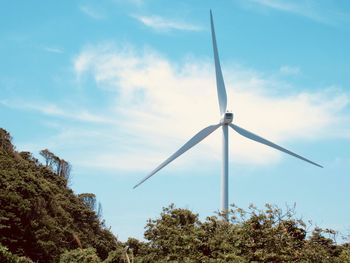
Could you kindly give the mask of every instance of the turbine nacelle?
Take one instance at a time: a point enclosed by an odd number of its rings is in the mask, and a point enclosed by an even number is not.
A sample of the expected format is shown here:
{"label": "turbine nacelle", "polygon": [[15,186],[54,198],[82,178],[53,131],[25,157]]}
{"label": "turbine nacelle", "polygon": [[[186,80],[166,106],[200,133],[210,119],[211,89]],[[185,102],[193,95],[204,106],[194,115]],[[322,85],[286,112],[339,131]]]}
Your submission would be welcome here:
{"label": "turbine nacelle", "polygon": [[229,112],[227,112],[223,114],[221,120],[220,119],[220,124],[225,125],[226,125],[230,124],[233,120],[233,113]]}

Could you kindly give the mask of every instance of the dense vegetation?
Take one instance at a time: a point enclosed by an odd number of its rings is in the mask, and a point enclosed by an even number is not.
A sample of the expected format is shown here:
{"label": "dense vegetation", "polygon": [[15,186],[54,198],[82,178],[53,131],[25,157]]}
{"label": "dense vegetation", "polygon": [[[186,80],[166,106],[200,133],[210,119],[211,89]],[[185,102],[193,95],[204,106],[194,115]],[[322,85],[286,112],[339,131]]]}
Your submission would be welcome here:
{"label": "dense vegetation", "polygon": [[[61,254],[65,251],[82,247],[94,247],[99,257],[104,258],[108,256],[109,251],[115,250],[117,243],[116,239],[110,231],[106,229],[100,221],[96,212],[91,209],[91,203],[94,198],[91,194],[89,199],[86,194],[81,198],[73,193],[73,191],[66,185],[69,178],[69,164],[52,154],[46,158],[46,164],[41,164],[27,152],[16,152],[11,142],[11,136],[1,128],[0,136],[0,244],[16,255],[28,257],[35,261],[42,262],[58,262]],[[86,200],[91,200],[88,204]],[[44,152],[49,153],[46,149]]]}
{"label": "dense vegetation", "polygon": [[105,226],[101,218],[101,206],[96,204],[96,197],[91,193],[76,195],[67,185],[70,175],[70,164],[46,149],[40,152],[45,161],[41,164],[27,152],[17,152],[12,144],[10,135],[4,130],[0,129],[0,263],[50,262],[71,263],[84,262],[88,263],[177,262],[239,262],[290,262],[339,263],[350,262],[350,243],[337,244],[335,240],[336,232],[329,229],[311,228],[301,220],[295,217],[294,208],[287,208],[283,211],[275,206],[267,205],[262,211],[252,206],[246,211],[232,206],[229,222],[223,220],[220,215],[211,216],[202,221],[192,212],[186,209],[177,208],[173,205],[164,208],[159,217],[148,221],[145,227],[144,242],[130,237],[125,243],[119,242]]}

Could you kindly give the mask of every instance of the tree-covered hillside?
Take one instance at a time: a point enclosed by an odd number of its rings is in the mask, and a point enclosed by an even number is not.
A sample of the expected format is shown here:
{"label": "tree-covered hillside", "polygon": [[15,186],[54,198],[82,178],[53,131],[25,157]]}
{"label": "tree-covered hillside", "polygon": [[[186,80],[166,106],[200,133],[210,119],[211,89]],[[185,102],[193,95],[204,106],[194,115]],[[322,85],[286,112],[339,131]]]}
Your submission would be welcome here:
{"label": "tree-covered hillside", "polygon": [[0,128],[0,244],[8,248],[13,254],[26,256],[37,262],[58,262],[60,255],[66,250],[89,247],[95,248],[99,257],[106,258],[109,251],[116,249],[116,239],[109,230],[104,227],[97,215],[85,201],[74,193],[66,184],[69,177],[68,172],[64,173],[57,169],[52,159],[51,163],[41,164],[27,152],[17,152],[11,143],[10,134]]}
{"label": "tree-covered hillside", "polygon": [[283,211],[277,207],[268,204],[263,210],[251,206],[247,211],[234,207],[230,212],[230,218],[228,222],[219,215],[208,217],[204,220],[199,220],[198,215],[186,209],[177,208],[173,205],[164,208],[158,218],[148,220],[145,227],[144,242],[130,237],[126,243],[119,242],[100,220],[100,214],[94,194],[88,193],[77,195],[66,185],[69,179],[70,164],[46,149],[40,152],[44,159],[43,165],[28,152],[17,152],[11,142],[11,136],[4,130],[0,128],[0,263],[52,262],[67,263],[138,263],[169,262],[208,263],[236,262],[240,263],[257,262],[343,263],[350,262],[350,243],[337,244],[335,231],[328,229],[314,228],[295,217],[294,208],[287,208]]}

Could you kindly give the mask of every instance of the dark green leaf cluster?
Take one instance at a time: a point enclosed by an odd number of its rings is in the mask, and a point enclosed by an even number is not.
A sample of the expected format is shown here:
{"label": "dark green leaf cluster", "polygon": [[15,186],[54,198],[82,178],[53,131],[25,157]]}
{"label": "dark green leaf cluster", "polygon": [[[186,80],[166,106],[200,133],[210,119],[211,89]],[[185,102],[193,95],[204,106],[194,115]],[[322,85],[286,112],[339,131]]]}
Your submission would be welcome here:
{"label": "dark green leaf cluster", "polygon": [[11,253],[8,249],[9,248],[2,246],[0,243],[0,262],[3,263],[32,263],[34,262],[30,259],[26,257],[20,257]]}
{"label": "dark green leaf cluster", "polygon": [[67,251],[62,254],[60,258],[60,263],[99,263],[101,262],[100,258],[96,255],[96,251],[94,248],[80,249],[81,248],[73,250]]}

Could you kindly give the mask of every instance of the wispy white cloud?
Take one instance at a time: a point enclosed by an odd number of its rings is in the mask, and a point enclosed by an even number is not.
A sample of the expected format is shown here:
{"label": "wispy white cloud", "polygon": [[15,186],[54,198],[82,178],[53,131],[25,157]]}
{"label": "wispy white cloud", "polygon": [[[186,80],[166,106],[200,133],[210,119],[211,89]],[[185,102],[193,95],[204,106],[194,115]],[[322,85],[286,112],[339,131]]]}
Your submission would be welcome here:
{"label": "wispy white cloud", "polygon": [[281,73],[285,75],[299,75],[301,72],[300,68],[295,66],[294,66],[285,65],[281,66],[279,70],[280,72]]}
{"label": "wispy white cloud", "polygon": [[62,48],[56,47],[44,46],[43,49],[48,52],[61,54],[65,52],[64,51]]}
{"label": "wispy white cloud", "polygon": [[290,12],[308,16],[310,15],[309,12],[311,11],[307,11],[304,7],[305,1],[301,1],[277,0],[250,0],[251,2],[267,7],[274,9]]}
{"label": "wispy white cloud", "polygon": [[[133,141],[128,141],[127,151],[121,152],[106,151],[104,155],[99,155],[99,163],[111,165],[110,159],[122,160],[121,163],[112,162],[113,167],[133,168],[131,162],[138,162],[142,169],[146,167],[151,168],[205,126],[217,123],[219,118],[213,69],[210,62],[197,60],[184,61],[180,64],[173,63],[156,52],[148,49],[143,52],[137,52],[130,49],[120,49],[109,46],[94,46],[83,50],[75,60],[75,69],[77,74],[92,74],[98,86],[115,94],[115,105],[112,111],[114,115],[122,119],[119,127],[132,132]],[[339,136],[344,129],[343,122],[345,117],[343,112],[349,105],[349,95],[343,92],[336,92],[333,88],[312,92],[272,95],[268,88],[282,86],[283,82],[269,78],[250,70],[224,67],[227,76],[236,76],[232,78],[227,78],[228,96],[232,102],[236,123],[267,138],[287,146],[298,140],[314,140]],[[265,164],[277,161],[281,157],[279,153],[233,134],[234,147],[230,147],[235,161],[242,163]],[[197,153],[186,160],[196,159],[209,160],[220,157],[220,133],[214,133],[192,152]]]}
{"label": "wispy white cloud", "polygon": [[105,18],[105,16],[98,10],[97,9],[87,5],[82,5],[79,7],[81,11],[90,17],[97,20],[100,20]]}
{"label": "wispy white cloud", "polygon": [[83,122],[94,123],[113,123],[116,122],[100,115],[93,114],[86,110],[80,110],[76,111],[65,108],[51,103],[41,102],[38,101],[34,103],[21,100],[0,100],[0,105],[10,108],[19,109],[29,111],[35,111],[48,116],[57,117],[74,120]]}
{"label": "wispy white cloud", "polygon": [[199,31],[203,30],[200,26],[194,25],[186,22],[168,19],[160,16],[150,16],[132,15],[133,19],[134,18],[146,26],[158,31],[182,30],[189,31]]}
{"label": "wispy white cloud", "polygon": [[247,2],[241,2],[245,5],[253,5],[267,8],[290,13],[308,18],[314,21],[330,25],[335,25],[340,24],[345,22],[348,23],[349,21],[348,15],[345,14],[340,10],[336,7],[336,2],[322,2],[314,0],[302,0],[298,1],[284,0],[250,0]]}

